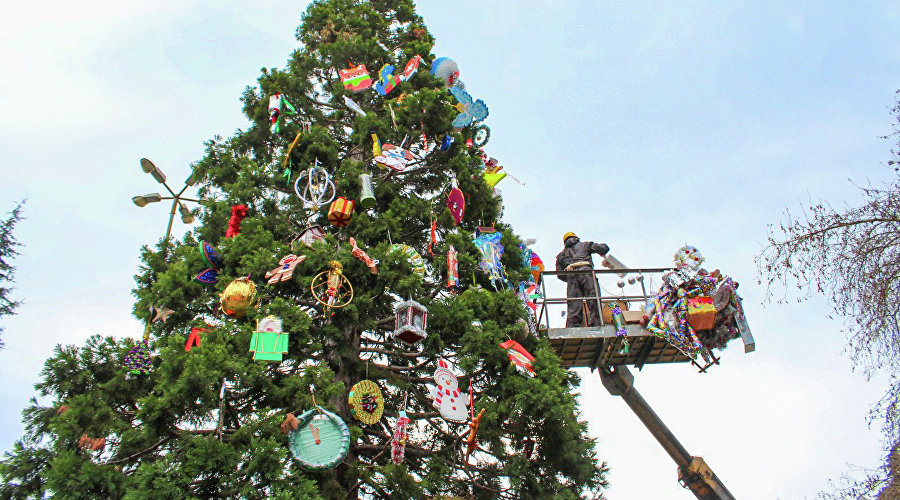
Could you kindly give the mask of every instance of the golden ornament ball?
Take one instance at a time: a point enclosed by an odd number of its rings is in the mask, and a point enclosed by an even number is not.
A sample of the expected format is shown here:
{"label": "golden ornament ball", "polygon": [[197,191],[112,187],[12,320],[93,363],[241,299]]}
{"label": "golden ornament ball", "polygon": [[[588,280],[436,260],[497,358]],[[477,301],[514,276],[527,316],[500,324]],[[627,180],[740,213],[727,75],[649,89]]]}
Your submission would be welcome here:
{"label": "golden ornament ball", "polygon": [[256,298],[256,285],[247,277],[242,277],[234,280],[226,287],[220,296],[220,305],[222,310],[227,316],[237,318],[243,317],[249,308],[254,306],[254,302]]}

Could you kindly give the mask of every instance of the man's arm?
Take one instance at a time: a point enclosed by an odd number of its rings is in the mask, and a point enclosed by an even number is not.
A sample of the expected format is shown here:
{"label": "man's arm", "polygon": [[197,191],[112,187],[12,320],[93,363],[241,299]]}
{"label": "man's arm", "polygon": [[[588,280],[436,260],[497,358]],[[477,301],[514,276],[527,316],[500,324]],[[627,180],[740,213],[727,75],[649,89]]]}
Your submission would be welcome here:
{"label": "man's arm", "polygon": [[604,243],[598,243],[590,242],[589,244],[590,252],[598,254],[602,256],[606,255],[609,251],[609,247]]}
{"label": "man's arm", "polygon": [[[560,252],[556,257],[556,271],[564,271],[566,266],[563,261],[563,253],[565,252]],[[568,276],[564,275],[559,275],[558,273],[557,278],[562,281],[567,282]]]}

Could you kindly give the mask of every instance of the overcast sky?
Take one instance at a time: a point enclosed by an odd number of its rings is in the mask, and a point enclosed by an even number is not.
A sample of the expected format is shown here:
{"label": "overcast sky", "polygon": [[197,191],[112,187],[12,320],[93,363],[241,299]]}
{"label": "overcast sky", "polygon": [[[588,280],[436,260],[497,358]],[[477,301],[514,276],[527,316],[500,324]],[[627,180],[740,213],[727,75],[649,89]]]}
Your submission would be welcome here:
{"label": "overcast sky", "polygon": [[[811,498],[851,465],[876,466],[882,453],[878,432],[867,428],[866,415],[885,385],[853,372],[843,350],[842,318],[829,319],[825,301],[766,306],[753,261],[783,209],[813,198],[853,204],[861,198],[854,184],[888,180],[891,142],[878,138],[891,132],[890,108],[900,79],[900,50],[894,40],[900,8],[896,3],[730,2],[488,2],[421,2],[419,10],[437,40],[434,53],[456,59],[469,92],[489,104],[492,135],[487,148],[523,186],[508,178],[498,186],[505,198],[505,218],[522,236],[538,238],[535,249],[550,265],[566,231],[606,244],[626,265],[670,266],[672,253],[685,242],[701,248],[710,269],[717,268],[739,281],[758,351],[747,355],[735,344],[722,354],[722,364],[701,375],[687,365],[651,366],[636,374],[636,386],[692,454],[703,456],[736,497],[744,499]],[[306,3],[247,2],[53,2],[10,4],[0,22],[0,173],[0,213],[29,198],[17,236],[25,246],[17,261],[17,297],[26,299],[17,316],[4,319],[6,348],[0,354],[0,449],[7,451],[22,434],[20,411],[27,404],[43,363],[57,343],[82,343],[91,333],[139,338],[143,327],[131,315],[131,290],[141,245],[155,242],[165,231],[167,214],[164,206],[134,207],[129,198],[159,189],[139,168],[138,158],[149,157],[178,185],[202,154],[204,141],[247,126],[238,98],[245,85],[253,85],[261,67],[280,67],[297,44],[293,34]],[[584,371],[580,402],[601,457],[610,463],[610,499],[693,499],[676,483],[676,467],[621,401],[608,395],[595,375]],[[187,228],[176,219],[177,235]]]}

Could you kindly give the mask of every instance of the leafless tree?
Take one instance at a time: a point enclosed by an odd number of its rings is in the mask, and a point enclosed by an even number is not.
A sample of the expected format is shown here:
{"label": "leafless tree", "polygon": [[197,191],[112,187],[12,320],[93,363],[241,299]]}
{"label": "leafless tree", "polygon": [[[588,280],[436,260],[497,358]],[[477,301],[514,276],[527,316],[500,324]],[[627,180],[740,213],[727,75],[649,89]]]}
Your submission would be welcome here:
{"label": "leafless tree", "polygon": [[[845,475],[831,492],[819,494],[821,499],[852,498],[885,500],[900,498],[900,173],[900,143],[892,151],[892,159],[886,163],[894,169],[894,180],[879,186],[870,184],[860,187],[864,202],[857,207],[845,206],[837,208],[826,202],[814,202],[802,207],[798,216],[787,210],[780,224],[770,226],[768,244],[756,259],[762,282],[768,285],[768,300],[783,301],[792,298],[803,300],[819,293],[829,298],[834,313],[847,319],[845,326],[848,342],[847,350],[856,367],[870,377],[879,372],[888,374],[890,383],[886,393],[870,412],[870,423],[881,423],[886,447],[885,460],[877,469],[864,470],[866,478],[861,480]],[[897,140],[900,135],[900,100],[893,108],[894,132],[884,138]],[[796,286],[797,294],[787,291]]]}

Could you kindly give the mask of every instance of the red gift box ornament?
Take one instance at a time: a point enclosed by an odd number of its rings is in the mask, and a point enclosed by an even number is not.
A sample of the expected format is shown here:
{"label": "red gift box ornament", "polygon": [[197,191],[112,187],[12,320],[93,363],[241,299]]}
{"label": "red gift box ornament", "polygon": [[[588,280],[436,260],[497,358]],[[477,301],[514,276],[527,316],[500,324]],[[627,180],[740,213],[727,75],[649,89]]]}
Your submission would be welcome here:
{"label": "red gift box ornament", "polygon": [[343,197],[339,197],[331,203],[328,212],[328,218],[331,224],[337,227],[346,227],[351,220],[355,205],[354,200],[349,200]]}

